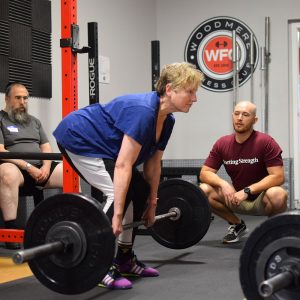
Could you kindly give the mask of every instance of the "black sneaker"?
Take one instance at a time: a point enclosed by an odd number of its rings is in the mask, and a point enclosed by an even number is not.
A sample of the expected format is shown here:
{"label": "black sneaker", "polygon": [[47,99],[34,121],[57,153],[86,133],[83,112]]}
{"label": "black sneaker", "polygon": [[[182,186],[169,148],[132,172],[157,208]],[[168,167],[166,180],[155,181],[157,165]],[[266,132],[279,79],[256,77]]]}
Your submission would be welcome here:
{"label": "black sneaker", "polygon": [[242,220],[240,224],[234,224],[229,226],[227,235],[223,238],[223,243],[233,243],[238,242],[240,238],[248,232],[248,230],[243,220]]}
{"label": "black sneaker", "polygon": [[118,270],[120,271],[121,275],[125,277],[127,276],[148,277],[154,277],[159,276],[159,272],[154,268],[146,266],[145,264],[141,262],[137,259],[136,255],[133,254],[133,255],[128,261],[124,263],[118,264]]}

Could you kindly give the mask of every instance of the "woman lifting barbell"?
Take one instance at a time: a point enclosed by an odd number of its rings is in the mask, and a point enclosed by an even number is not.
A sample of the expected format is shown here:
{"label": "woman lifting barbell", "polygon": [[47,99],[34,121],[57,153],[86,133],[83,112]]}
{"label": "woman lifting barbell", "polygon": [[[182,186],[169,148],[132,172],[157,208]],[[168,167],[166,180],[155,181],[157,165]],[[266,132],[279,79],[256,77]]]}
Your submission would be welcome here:
{"label": "woman lifting barbell", "polygon": [[[102,280],[99,285],[115,289],[127,289],[132,287],[132,283],[121,276],[119,272],[146,277],[159,276],[158,270],[146,266],[137,259],[132,250],[135,236],[135,229],[128,230],[123,232],[122,224],[133,222],[143,218],[147,227],[154,224],[158,187],[160,180],[162,155],[171,135],[175,120],[173,114],[175,112],[188,112],[193,103],[197,101],[196,94],[204,75],[191,64],[183,62],[166,65],[162,70],[161,75],[156,85],[156,91],[142,94],[133,94],[119,97],[104,105],[98,104],[91,105],[71,113],[64,118],[53,133],[56,139],[61,152],[78,174],[94,187],[102,191],[106,198],[103,210],[112,221],[113,232],[118,238],[118,249],[115,261],[109,272]],[[143,163],[143,176],[137,171],[136,166]]]}

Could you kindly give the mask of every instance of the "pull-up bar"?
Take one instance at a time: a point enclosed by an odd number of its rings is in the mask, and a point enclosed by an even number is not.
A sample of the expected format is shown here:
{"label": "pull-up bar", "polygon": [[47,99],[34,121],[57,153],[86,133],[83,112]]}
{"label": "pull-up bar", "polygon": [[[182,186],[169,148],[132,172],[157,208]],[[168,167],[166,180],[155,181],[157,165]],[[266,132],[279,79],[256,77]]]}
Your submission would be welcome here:
{"label": "pull-up bar", "polygon": [[28,159],[47,160],[62,160],[62,154],[60,153],[45,153],[27,152],[0,152],[0,159]]}

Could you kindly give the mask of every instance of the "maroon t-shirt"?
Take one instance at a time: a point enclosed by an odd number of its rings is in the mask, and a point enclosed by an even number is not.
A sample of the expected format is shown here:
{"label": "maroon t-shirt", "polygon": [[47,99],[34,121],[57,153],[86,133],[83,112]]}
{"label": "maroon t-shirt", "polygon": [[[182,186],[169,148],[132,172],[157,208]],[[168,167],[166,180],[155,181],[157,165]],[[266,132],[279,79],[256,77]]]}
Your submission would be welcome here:
{"label": "maroon t-shirt", "polygon": [[[222,164],[223,164],[227,173],[231,178],[234,188],[238,191],[260,180],[268,175],[267,167],[282,166],[283,162],[281,155],[282,151],[280,147],[273,138],[266,134],[257,131],[253,131],[250,137],[240,145],[235,139],[235,134],[233,134],[221,137],[214,145],[209,155],[204,164],[205,165],[218,171]],[[251,195],[250,199],[255,199],[257,195]]]}

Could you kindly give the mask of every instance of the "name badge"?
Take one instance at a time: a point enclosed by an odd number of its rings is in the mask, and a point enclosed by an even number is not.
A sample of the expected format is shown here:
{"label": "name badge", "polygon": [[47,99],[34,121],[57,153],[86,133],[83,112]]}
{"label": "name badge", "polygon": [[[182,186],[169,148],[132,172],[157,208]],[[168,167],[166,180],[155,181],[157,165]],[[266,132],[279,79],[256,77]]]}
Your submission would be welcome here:
{"label": "name badge", "polygon": [[18,132],[18,128],[14,126],[8,126],[7,129],[12,133],[17,133]]}

